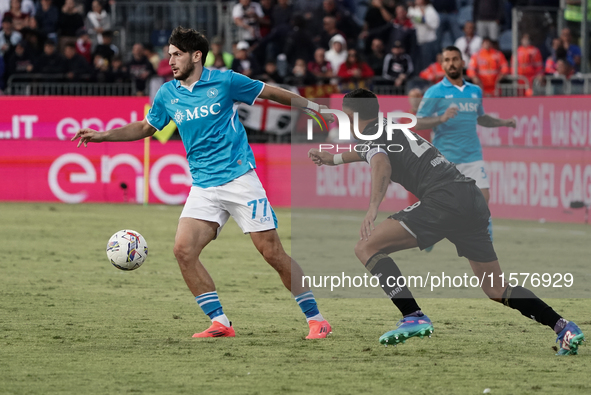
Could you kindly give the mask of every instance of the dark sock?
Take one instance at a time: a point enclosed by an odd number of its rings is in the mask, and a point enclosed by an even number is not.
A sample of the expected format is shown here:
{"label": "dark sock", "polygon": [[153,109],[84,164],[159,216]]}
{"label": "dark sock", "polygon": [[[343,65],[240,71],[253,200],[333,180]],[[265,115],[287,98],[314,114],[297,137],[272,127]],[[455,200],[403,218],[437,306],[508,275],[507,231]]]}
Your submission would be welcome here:
{"label": "dark sock", "polygon": [[562,317],[558,314],[549,306],[529,290],[520,286],[513,287],[508,286],[504,292],[502,298],[503,304],[517,310],[523,315],[551,328],[554,330],[558,325]]}
{"label": "dark sock", "polygon": [[[420,311],[420,308],[406,285],[403,287],[396,285],[396,281],[401,275],[401,271],[392,259],[387,255],[383,253],[378,253],[371,257],[365,266],[370,273],[378,278],[383,290],[401,312],[404,317]],[[390,283],[393,287],[388,285],[387,280],[390,277]]]}

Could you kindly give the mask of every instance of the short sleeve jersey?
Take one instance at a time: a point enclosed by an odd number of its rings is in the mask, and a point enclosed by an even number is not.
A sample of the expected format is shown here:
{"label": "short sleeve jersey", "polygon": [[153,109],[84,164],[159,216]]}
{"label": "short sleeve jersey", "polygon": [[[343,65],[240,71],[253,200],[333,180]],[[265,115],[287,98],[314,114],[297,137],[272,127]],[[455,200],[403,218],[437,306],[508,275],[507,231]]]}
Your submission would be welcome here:
{"label": "short sleeve jersey", "polygon": [[[365,142],[361,148],[357,149],[359,156],[369,164],[374,155],[384,154],[388,156],[391,166],[391,180],[401,185],[420,199],[430,192],[440,188],[452,182],[475,182],[471,179],[467,178],[456,169],[455,165],[451,163],[430,143],[415,133],[411,133],[417,140],[412,140],[400,130],[394,130],[391,140],[387,140],[385,131],[381,137],[373,141]],[[378,129],[378,123],[367,125],[362,134],[375,135]]]}
{"label": "short sleeve jersey", "polygon": [[256,167],[254,156],[247,140],[245,129],[238,119],[237,108],[240,102],[252,105],[263,90],[264,83],[230,71],[211,70],[204,67],[200,80],[191,87],[183,87],[178,80],[169,81],[160,88],[155,97],[153,105],[145,120],[156,129],[161,130],[172,120],[176,123],[185,148],[194,186],[205,188],[222,185],[231,181]]}
{"label": "short sleeve jersey", "polygon": [[450,161],[457,164],[466,163],[482,160],[482,149],[476,129],[478,117],[484,115],[484,110],[482,104],[482,91],[480,87],[465,81],[461,87],[455,86],[445,77],[442,81],[434,85],[427,90],[420,104],[417,114],[418,118],[442,115],[451,106],[455,106],[458,110],[457,116],[437,126],[434,130],[433,145]]}

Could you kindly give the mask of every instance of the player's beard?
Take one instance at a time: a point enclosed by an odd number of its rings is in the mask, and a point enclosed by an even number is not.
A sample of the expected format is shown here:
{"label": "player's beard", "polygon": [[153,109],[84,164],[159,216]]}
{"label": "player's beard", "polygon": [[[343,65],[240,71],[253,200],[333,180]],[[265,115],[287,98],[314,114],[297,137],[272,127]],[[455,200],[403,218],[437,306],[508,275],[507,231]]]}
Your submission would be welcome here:
{"label": "player's beard", "polygon": [[448,69],[446,72],[448,78],[453,79],[458,79],[462,74],[462,70],[460,69],[456,69],[452,70]]}
{"label": "player's beard", "polygon": [[179,71],[179,75],[175,77],[176,80],[183,81],[187,79],[195,69],[195,65],[193,63],[189,63],[189,64],[186,69],[181,72],[180,68]]}

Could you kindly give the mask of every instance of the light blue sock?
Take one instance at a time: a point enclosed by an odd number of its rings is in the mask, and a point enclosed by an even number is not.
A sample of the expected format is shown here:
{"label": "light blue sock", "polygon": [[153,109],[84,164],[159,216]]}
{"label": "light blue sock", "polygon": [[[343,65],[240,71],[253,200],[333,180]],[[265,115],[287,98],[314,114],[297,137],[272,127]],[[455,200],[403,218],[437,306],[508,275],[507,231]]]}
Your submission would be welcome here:
{"label": "light blue sock", "polygon": [[218,296],[217,291],[213,291],[199,295],[195,297],[196,301],[206,315],[213,321],[217,321],[223,324],[228,327],[230,326],[229,320],[227,318],[224,313]]}
{"label": "light blue sock", "polygon": [[491,239],[492,242],[493,240],[493,232],[492,221],[492,217],[489,217],[489,220],[488,231],[490,235]]}
{"label": "light blue sock", "polygon": [[316,301],[312,292],[313,291],[308,291],[294,297],[296,301],[305,315],[308,322],[312,320],[319,321],[324,321],[323,316],[319,312]]}

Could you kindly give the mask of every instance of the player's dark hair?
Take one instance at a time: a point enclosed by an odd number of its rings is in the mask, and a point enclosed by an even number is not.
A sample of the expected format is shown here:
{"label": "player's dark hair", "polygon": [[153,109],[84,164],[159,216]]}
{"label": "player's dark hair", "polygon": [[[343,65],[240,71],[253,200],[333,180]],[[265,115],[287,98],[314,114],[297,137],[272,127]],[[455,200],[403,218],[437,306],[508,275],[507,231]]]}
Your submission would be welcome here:
{"label": "player's dark hair", "polygon": [[202,34],[194,29],[186,28],[179,26],[173,30],[168,42],[171,45],[173,45],[183,52],[187,52],[191,54],[199,50],[202,53],[201,62],[204,65],[209,49],[209,44],[207,38]]}
{"label": "player's dark hair", "polygon": [[460,56],[461,57],[462,57],[462,53],[458,47],[451,45],[444,48],[441,53],[443,54],[443,52],[448,51],[453,51],[457,52]]}
{"label": "player's dark hair", "polygon": [[377,97],[374,93],[366,89],[360,88],[351,91],[344,96],[343,102],[343,106],[352,110],[358,113],[361,120],[373,119],[378,117],[379,109],[379,105]]}

